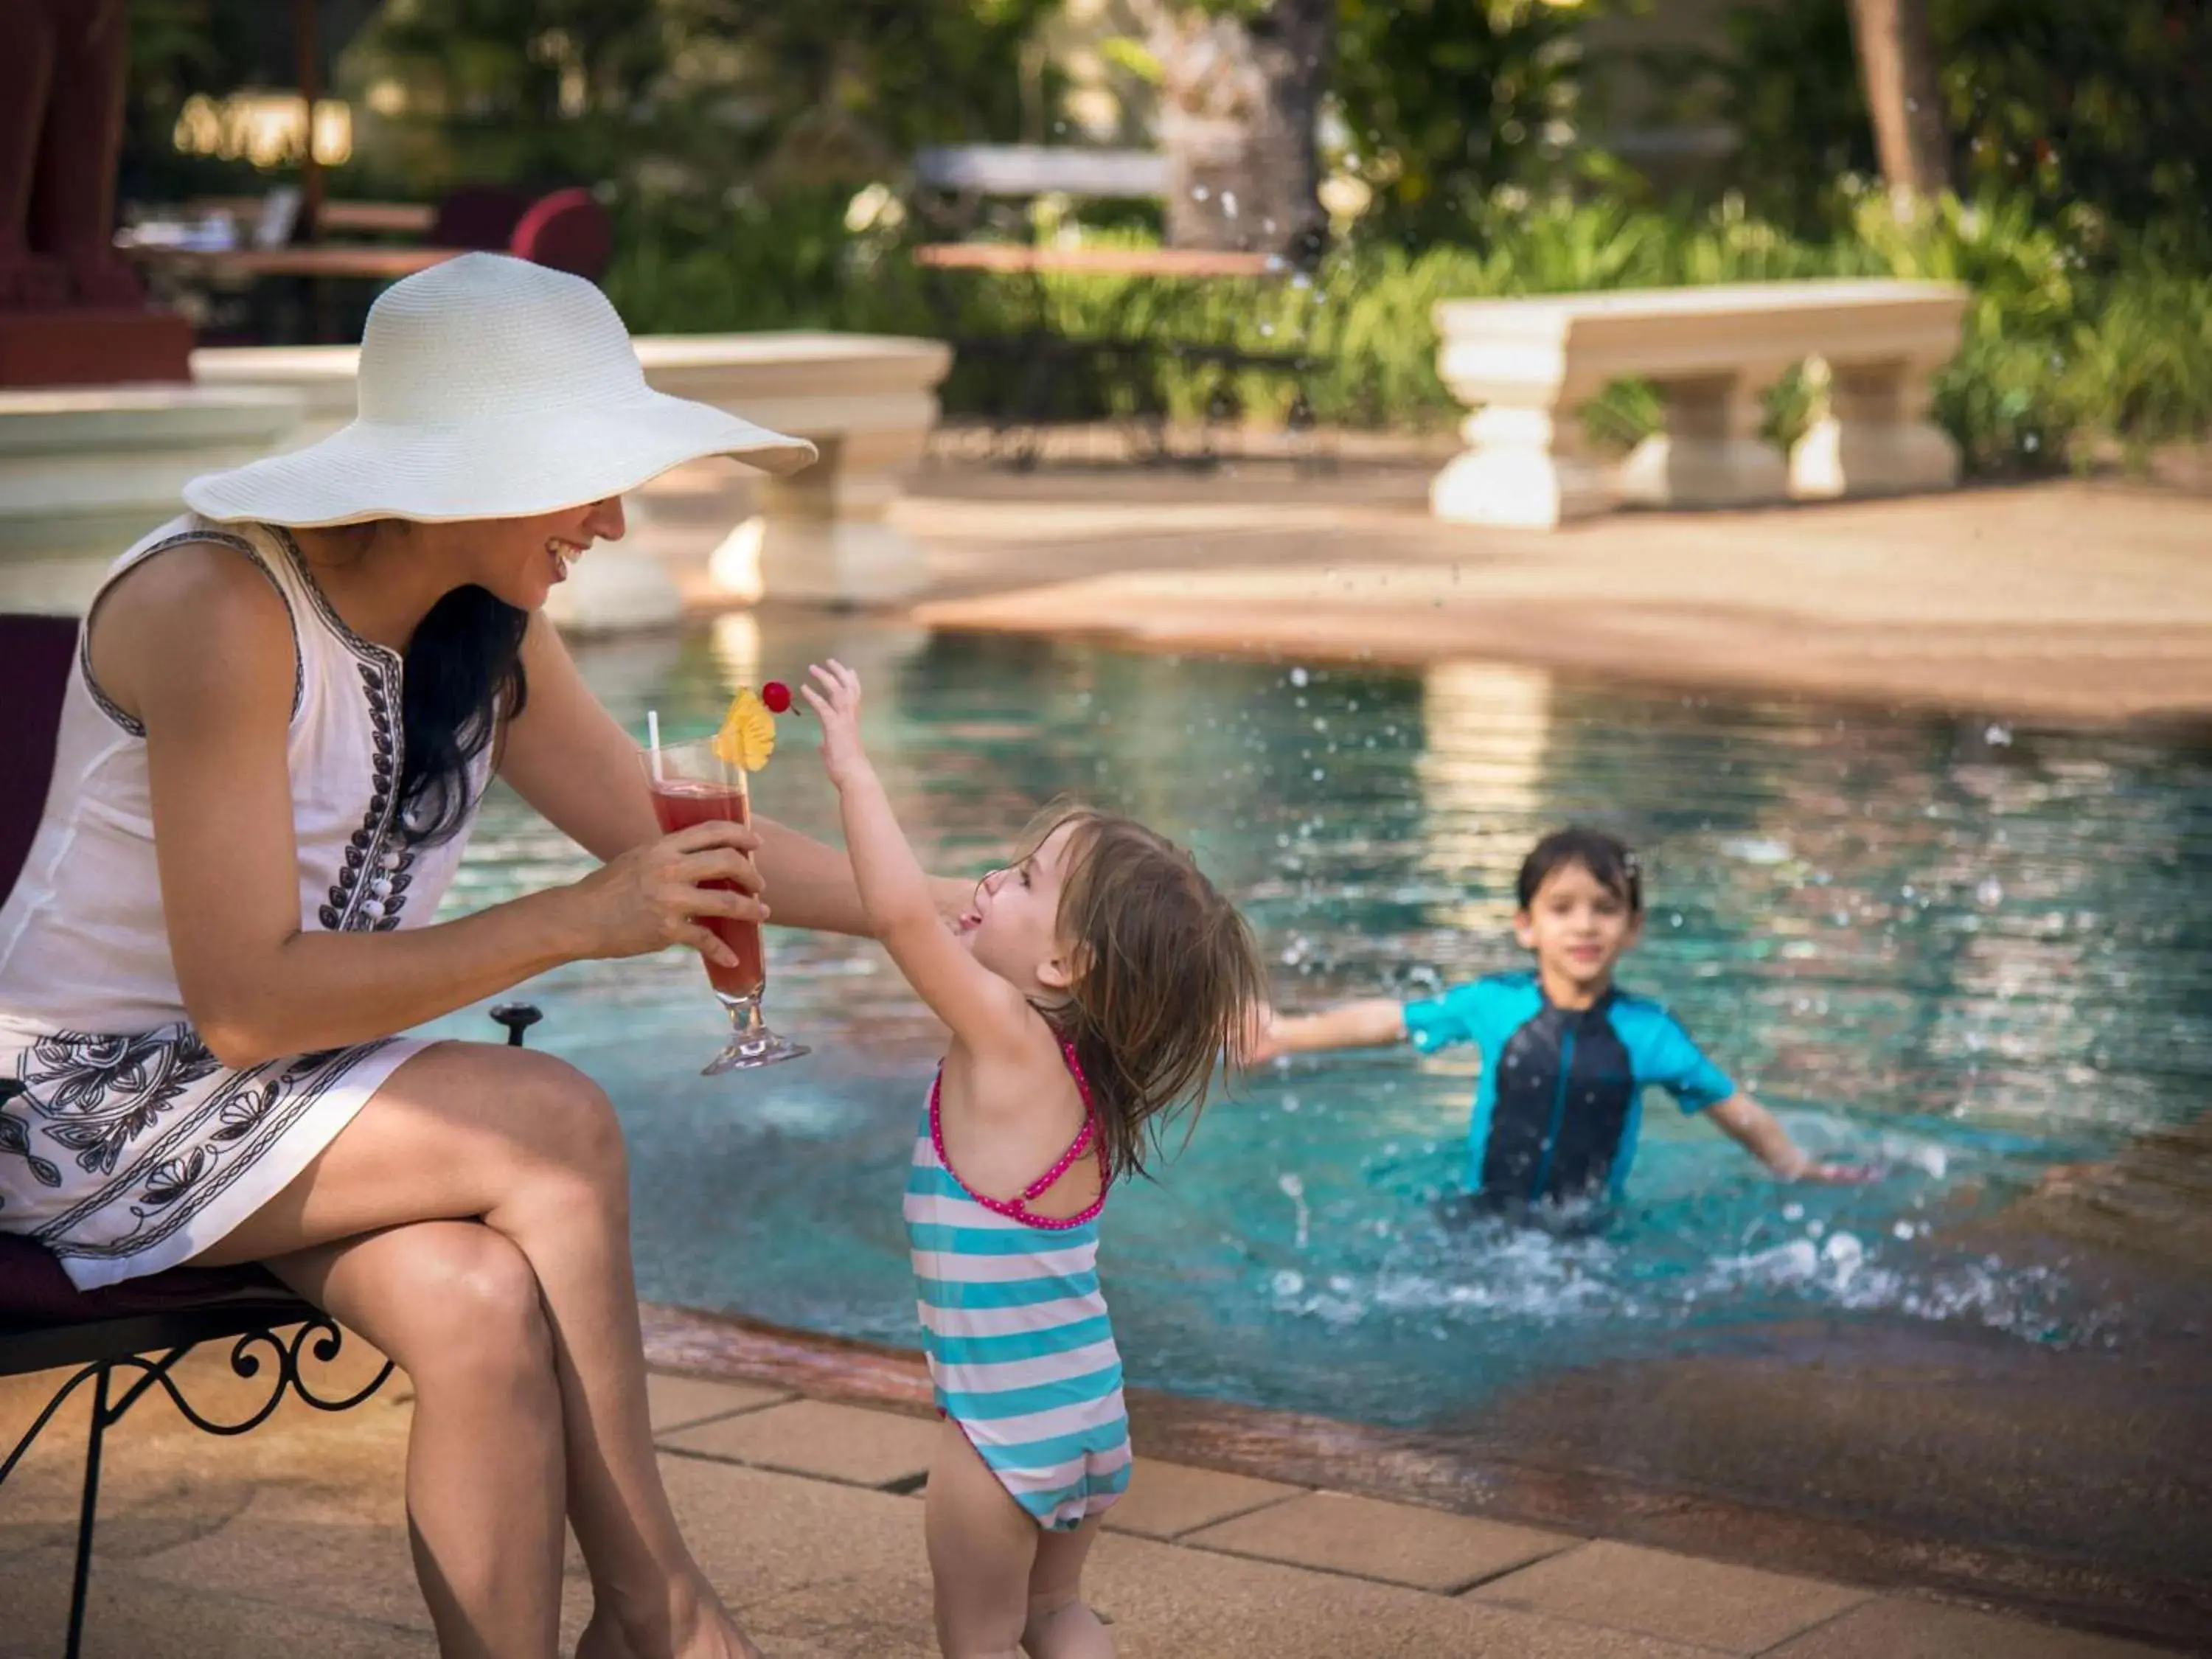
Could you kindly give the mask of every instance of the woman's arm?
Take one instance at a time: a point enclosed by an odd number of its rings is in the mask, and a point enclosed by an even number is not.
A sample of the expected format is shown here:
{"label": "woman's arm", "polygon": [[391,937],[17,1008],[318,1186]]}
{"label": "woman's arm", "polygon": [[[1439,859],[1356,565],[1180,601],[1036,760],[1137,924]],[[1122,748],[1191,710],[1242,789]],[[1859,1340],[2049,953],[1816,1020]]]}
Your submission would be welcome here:
{"label": "woman's arm", "polygon": [[700,882],[749,875],[724,826],[708,826],[639,848],[580,883],[516,900],[454,922],[380,933],[341,933],[302,928],[287,740],[295,664],[290,621],[279,595],[237,554],[213,547],[176,549],[119,582],[98,611],[94,653],[101,684],[144,725],[156,856],[173,958],[189,1018],[216,1057],[234,1066],[386,1036],[502,990],[541,970],[579,957],[635,955],[678,941],[720,954],[727,949],[690,916],[736,912],[739,896],[701,890]]}
{"label": "woman's arm", "polygon": [[837,788],[853,874],[872,933],[882,940],[903,976],[962,1043],[981,1054],[1013,1052],[1034,1039],[1037,1018],[1016,987],[985,967],[946,928],[930,882],[904,836],[880,780],[865,753],[857,728],[861,691],[856,675],[835,661],[811,671],[820,688],[804,687],[801,693],[823,721],[824,764]]}
{"label": "woman's arm", "polygon": [[[588,690],[558,631],[541,616],[533,618],[523,649],[530,692],[523,713],[509,723],[504,736],[500,773],[534,809],[595,856],[606,860],[658,837],[659,830],[635,743]],[[845,853],[764,817],[736,843],[752,854],[780,925],[854,935],[872,932]],[[939,878],[932,890],[940,913],[957,914],[972,894],[972,884]]]}
{"label": "woman's arm", "polygon": [[1863,1166],[1819,1162],[1798,1147],[1778,1121],[1749,1094],[1740,1092],[1707,1109],[1705,1115],[1783,1182],[1808,1181],[1826,1184],[1855,1184],[1875,1179],[1879,1171]]}

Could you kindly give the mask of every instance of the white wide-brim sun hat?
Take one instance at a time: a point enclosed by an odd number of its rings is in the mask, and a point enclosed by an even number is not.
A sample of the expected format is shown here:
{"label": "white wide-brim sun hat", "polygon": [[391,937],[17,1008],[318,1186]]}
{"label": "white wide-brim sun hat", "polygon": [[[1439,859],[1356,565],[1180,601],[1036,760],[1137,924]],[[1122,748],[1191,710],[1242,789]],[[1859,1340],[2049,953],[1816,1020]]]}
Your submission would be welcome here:
{"label": "white wide-brim sun hat", "polygon": [[665,395],[649,388],[627,331],[607,298],[588,280],[503,255],[471,252],[399,281],[377,300],[368,319],[359,359],[357,418],[313,446],[191,480],[182,491],[185,505],[208,519],[311,528],[391,518],[429,522],[532,516],[576,507],[624,493],[682,464],[725,455],[775,474],[793,472],[817,459],[812,443],[769,430],[714,406]]}

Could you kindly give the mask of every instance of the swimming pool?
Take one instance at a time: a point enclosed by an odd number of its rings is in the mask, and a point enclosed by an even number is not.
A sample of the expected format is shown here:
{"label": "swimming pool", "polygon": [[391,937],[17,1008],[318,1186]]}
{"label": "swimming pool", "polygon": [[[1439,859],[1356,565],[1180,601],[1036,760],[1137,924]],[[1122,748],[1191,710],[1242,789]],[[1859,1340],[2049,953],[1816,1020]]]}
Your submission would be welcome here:
{"label": "swimming pool", "polygon": [[[1123,653],[1083,645],[909,634],[860,621],[732,618],[677,637],[588,646],[580,653],[594,687],[635,731],[652,705],[672,732],[709,728],[734,682],[798,678],[808,659],[834,651],[867,678],[870,740],[910,832],[937,868],[981,870],[1039,802],[1063,788],[1090,793],[1188,841],[1254,921],[1285,1006],[1429,987],[1513,963],[1510,880],[1540,830],[1574,817],[1616,829],[1644,854],[1651,917],[1622,982],[1666,997],[1711,1052],[1814,1150],[1882,1156],[1897,1173],[1864,1190],[1778,1189],[1723,1137],[1653,1098],[1627,1212],[1603,1237],[1577,1240],[1446,1224],[1433,1205],[1461,1170],[1473,1072],[1456,1055],[1309,1057],[1265,1070],[1210,1109],[1188,1150],[1114,1203],[1101,1259],[1132,1379],[1169,1389],[1403,1426],[1444,1423],[1501,1390],[1571,1366],[1722,1348],[1764,1325],[1810,1317],[1959,1325],[2032,1346],[2124,1344],[2128,1309],[2097,1298],[2046,1251],[2012,1260],[1964,1237],[2049,1170],[2203,1111],[2212,1067],[2212,750],[2177,738],[2034,732],[2003,722],[1621,691],[1492,665],[1362,670]],[[817,1055],[753,1076],[699,1078],[720,1024],[694,957],[578,965],[532,985],[549,1017],[538,1038],[605,1083],[633,1145],[639,1275],[648,1297],[912,1346],[915,1325],[897,1198],[936,1044],[928,1021],[874,949],[777,931],[769,935],[771,1020]],[[504,795],[491,803],[449,905],[476,905],[582,871],[583,857]],[[821,833],[836,822],[805,721],[783,722],[784,751],[756,787],[759,809]],[[483,1036],[477,1012],[432,1029]]]}

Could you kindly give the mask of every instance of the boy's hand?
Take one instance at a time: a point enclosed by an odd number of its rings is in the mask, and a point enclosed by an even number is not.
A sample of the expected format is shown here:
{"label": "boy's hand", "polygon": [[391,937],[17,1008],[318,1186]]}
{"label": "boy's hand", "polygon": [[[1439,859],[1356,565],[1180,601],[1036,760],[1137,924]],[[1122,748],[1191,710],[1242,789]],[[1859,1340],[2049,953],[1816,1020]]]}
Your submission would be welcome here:
{"label": "boy's hand", "polygon": [[862,694],[857,674],[832,658],[827,665],[811,665],[810,674],[817,685],[801,686],[800,694],[818,715],[823,732],[823,759],[830,781],[842,789],[851,780],[867,770],[869,763],[860,734],[858,721]]}
{"label": "boy's hand", "polygon": [[1883,1178],[1888,1171],[1880,1164],[1809,1162],[1793,1176],[1792,1180],[1818,1184],[1844,1186],[1869,1184]]}

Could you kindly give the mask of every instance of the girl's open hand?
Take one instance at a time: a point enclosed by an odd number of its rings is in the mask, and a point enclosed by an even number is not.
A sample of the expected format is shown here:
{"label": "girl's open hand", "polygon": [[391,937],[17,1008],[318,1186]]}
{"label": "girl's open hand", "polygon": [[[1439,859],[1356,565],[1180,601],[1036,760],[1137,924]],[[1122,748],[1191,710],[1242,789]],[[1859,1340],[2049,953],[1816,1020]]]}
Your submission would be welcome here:
{"label": "girl's open hand", "polygon": [[799,692],[819,718],[823,733],[823,757],[830,778],[842,789],[848,780],[866,770],[869,764],[858,729],[862,692],[857,674],[833,658],[827,665],[810,665],[810,677],[816,684],[802,686]]}

